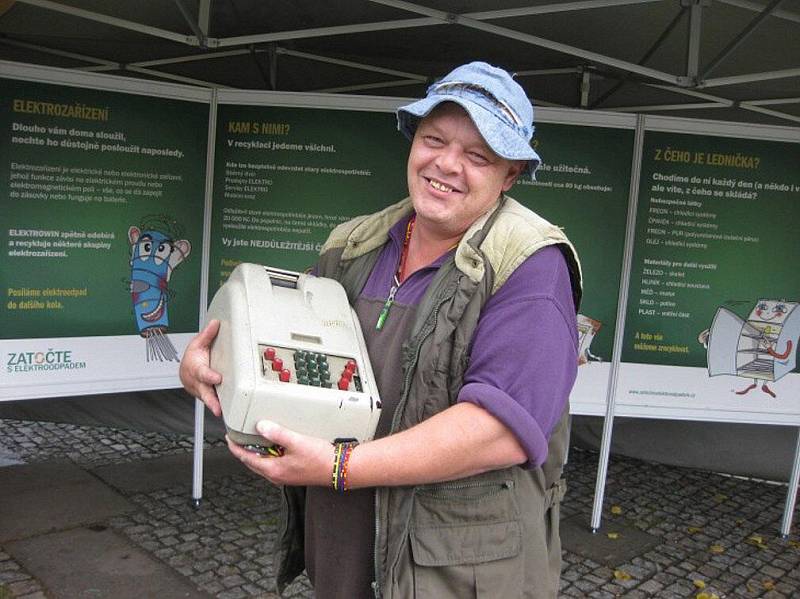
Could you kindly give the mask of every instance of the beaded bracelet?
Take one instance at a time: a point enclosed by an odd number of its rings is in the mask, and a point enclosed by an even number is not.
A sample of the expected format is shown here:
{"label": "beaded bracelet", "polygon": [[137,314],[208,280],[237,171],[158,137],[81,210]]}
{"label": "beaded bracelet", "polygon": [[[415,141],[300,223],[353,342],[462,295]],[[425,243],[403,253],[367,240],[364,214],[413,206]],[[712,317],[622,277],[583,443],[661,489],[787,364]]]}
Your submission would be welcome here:
{"label": "beaded bracelet", "polygon": [[339,464],[341,460],[342,448],[342,444],[338,443],[334,445],[334,458],[332,472],[332,486],[334,490],[338,490],[338,484]]}
{"label": "beaded bracelet", "polygon": [[349,442],[344,442],[336,443],[334,447],[334,459],[332,471],[332,488],[338,492],[343,493],[349,489],[347,482],[347,477],[349,461],[354,448],[358,443],[354,441]]}

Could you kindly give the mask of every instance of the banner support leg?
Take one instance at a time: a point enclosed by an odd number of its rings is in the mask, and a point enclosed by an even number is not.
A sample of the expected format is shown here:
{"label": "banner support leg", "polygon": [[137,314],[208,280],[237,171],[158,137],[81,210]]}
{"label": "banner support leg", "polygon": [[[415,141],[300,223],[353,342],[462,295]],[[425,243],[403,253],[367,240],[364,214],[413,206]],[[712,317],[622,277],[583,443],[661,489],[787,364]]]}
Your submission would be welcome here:
{"label": "banner support leg", "polygon": [[798,484],[800,481],[800,428],[798,428],[798,437],[795,452],[792,472],[789,480],[786,500],[783,518],[781,528],[781,537],[787,539],[789,535],[792,523],[793,515],[796,503]]}
{"label": "banner support leg", "polygon": [[626,227],[626,236],[617,308],[617,315],[611,364],[606,395],[606,411],[604,420],[600,454],[590,526],[593,533],[597,533],[600,527],[613,428],[618,379],[620,370],[623,339],[630,282],[639,187],[642,158],[645,119],[644,115],[638,115],[636,123],[628,201],[628,213]]}
{"label": "banner support leg", "polygon": [[192,498],[191,504],[196,509],[200,507],[202,496],[203,474],[203,452],[204,430],[204,415],[205,405],[199,400],[195,399],[194,445],[193,446],[193,475]]}

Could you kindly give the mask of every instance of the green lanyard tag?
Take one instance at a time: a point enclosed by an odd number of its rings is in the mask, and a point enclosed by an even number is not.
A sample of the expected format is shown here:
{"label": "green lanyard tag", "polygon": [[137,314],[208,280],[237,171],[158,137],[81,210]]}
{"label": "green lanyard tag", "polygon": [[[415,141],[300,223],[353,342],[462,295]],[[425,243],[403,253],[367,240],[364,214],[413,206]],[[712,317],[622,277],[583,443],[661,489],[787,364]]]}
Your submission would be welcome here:
{"label": "green lanyard tag", "polygon": [[394,282],[390,290],[389,295],[379,315],[376,325],[376,330],[381,330],[388,316],[389,311],[393,303],[399,284],[396,276]]}

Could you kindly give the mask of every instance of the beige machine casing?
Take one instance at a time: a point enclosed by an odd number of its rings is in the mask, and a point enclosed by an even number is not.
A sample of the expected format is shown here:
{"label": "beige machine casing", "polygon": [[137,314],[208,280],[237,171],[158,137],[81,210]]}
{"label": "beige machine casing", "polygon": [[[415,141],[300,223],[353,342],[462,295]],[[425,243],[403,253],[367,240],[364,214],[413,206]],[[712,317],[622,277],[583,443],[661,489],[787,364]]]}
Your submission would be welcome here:
{"label": "beige machine casing", "polygon": [[[357,316],[349,304],[344,289],[334,280],[242,262],[235,268],[227,282],[216,292],[208,311],[207,320],[220,320],[220,329],[211,349],[211,367],[222,374],[223,381],[216,389],[221,403],[224,422],[232,441],[244,445],[265,445],[265,440],[256,431],[255,424],[264,418],[301,433],[333,441],[337,439],[369,440],[374,436],[380,414],[380,400]],[[317,357],[324,355],[331,367],[332,387],[300,385],[294,360],[298,352],[312,352]],[[291,380],[283,383],[271,368],[272,362],[264,357],[267,348],[273,348],[291,373]],[[345,363],[354,359],[356,366],[354,381],[347,390],[339,390],[337,383]]]}

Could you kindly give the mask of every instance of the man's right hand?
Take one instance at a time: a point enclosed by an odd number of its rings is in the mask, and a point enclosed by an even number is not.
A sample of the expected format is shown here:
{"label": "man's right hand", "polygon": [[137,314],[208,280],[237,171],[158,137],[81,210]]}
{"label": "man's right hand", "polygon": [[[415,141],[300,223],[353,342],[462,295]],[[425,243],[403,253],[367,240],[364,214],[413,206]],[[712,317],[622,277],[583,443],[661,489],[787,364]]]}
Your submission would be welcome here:
{"label": "man's right hand", "polygon": [[221,416],[221,407],[214,386],[222,382],[222,375],[210,368],[210,347],[218,332],[220,324],[218,320],[211,320],[205,328],[189,343],[184,352],[179,371],[180,380],[187,391],[202,401],[210,411],[218,417]]}

